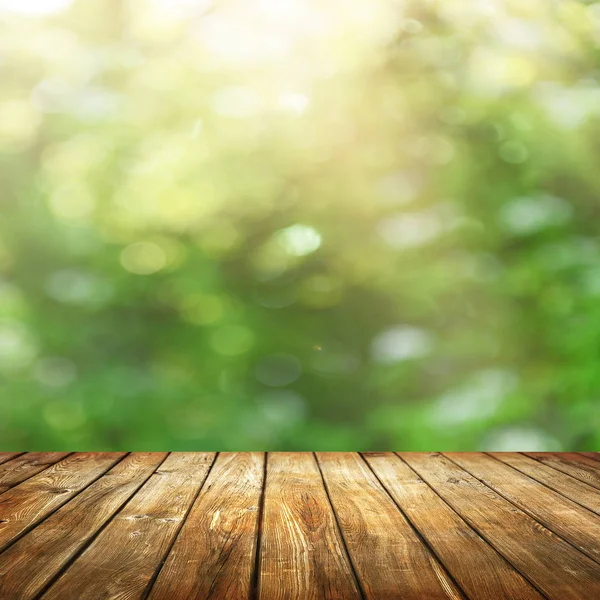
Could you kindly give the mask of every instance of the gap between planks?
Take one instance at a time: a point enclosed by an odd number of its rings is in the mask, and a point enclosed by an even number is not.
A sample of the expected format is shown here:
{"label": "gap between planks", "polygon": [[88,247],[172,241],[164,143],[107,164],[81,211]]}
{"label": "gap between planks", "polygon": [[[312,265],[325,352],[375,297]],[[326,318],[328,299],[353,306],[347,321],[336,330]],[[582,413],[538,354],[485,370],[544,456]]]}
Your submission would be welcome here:
{"label": "gap between planks", "polygon": [[[401,506],[384,481],[377,473],[366,457],[369,453],[343,453],[356,455],[366,467],[401,516],[405,520],[428,554],[437,562],[465,599],[471,598],[457,579],[455,574]],[[263,453],[262,483],[258,511],[258,523],[256,532],[255,553],[252,560],[253,570],[250,592],[252,600],[257,600],[260,596],[264,520],[268,475],[269,453]],[[168,546],[159,560],[145,590],[140,596],[140,600],[148,598],[183,529],[189,515],[201,495],[217,461],[218,453],[213,455],[212,461],[195,495],[189,504]],[[548,597],[480,531],[468,521],[419,473],[398,454],[390,454],[412,471],[435,495],[452,512],[484,543],[516,572],[531,584],[544,599]],[[169,455],[163,459],[140,485],[58,571],[36,597],[42,596],[94,542],[136,496]],[[329,508],[334,518],[336,530],[341,540],[345,557],[354,577],[358,589],[363,599],[368,598],[351,553],[319,459],[317,453],[310,453],[316,464]],[[129,455],[124,453],[118,460],[70,496],[61,504],[56,505],[38,521],[34,522],[20,532],[5,547],[3,551],[9,548],[34,528],[39,526],[112,470]],[[509,503],[541,527],[548,529],[579,553],[583,551],[562,536],[510,498],[454,460],[449,456],[441,454],[460,470],[472,477],[504,501]],[[553,494],[557,494],[566,500],[593,514],[592,510],[533,476],[491,454],[485,455]],[[574,481],[595,491],[593,487],[569,474],[524,453],[524,458],[553,470],[563,478]],[[66,458],[66,456],[15,485],[16,487],[43,473]],[[14,455],[0,463],[4,466],[24,455]],[[596,461],[600,470],[600,462],[588,456],[587,461]]]}
{"label": "gap between planks", "polygon": [[349,551],[347,543],[340,524],[339,517],[331,499],[330,493],[319,461],[317,457],[317,453],[313,452],[312,454],[318,469],[327,499],[333,515],[336,524],[336,528],[342,544],[346,558],[350,567],[359,592],[363,600],[366,600],[367,596],[362,583],[358,575],[355,564]]}
{"label": "gap between planks", "polygon": [[[406,520],[419,540],[432,556],[439,562],[446,574],[453,582],[463,595],[466,600],[470,599],[463,587],[458,581],[439,555],[421,533],[409,516],[401,507],[397,500],[391,493],[384,481],[378,475],[371,464],[365,457],[365,453],[359,453],[359,455],[370,471],[371,471],[400,513]],[[398,458],[395,454],[391,455]]]}
{"label": "gap between planks", "polygon": [[[457,466],[504,499],[517,509],[521,511],[540,525],[545,528],[596,563],[600,565],[600,553],[597,549],[596,552],[589,551],[587,545],[583,543],[579,545],[572,539],[571,534],[567,535],[561,531],[562,527],[560,522],[549,521],[538,514],[522,500],[513,498],[506,490],[502,491],[501,486],[491,484],[476,473],[477,469],[471,465],[465,466],[465,460],[461,458],[457,459],[456,455],[466,456],[472,453],[440,453]],[[588,525],[599,526],[594,520],[597,516],[594,512],[574,502],[523,473],[496,459],[489,457],[507,469],[513,470],[521,477],[532,482],[546,491],[548,496],[555,495],[564,498],[563,506],[567,508],[569,504],[573,504],[575,508],[584,511],[580,516],[587,519],[594,518]],[[477,452],[477,457],[489,455]],[[574,535],[581,538],[581,534],[577,536],[577,530],[574,530]],[[600,539],[600,530],[596,539]],[[585,528],[582,532],[585,536]]]}
{"label": "gap between planks", "polygon": [[263,481],[261,493],[259,501],[259,509],[257,529],[257,537],[254,561],[254,570],[251,585],[251,600],[258,600],[259,596],[260,580],[261,554],[261,547],[263,535],[263,526],[265,499],[266,491],[269,453],[264,451],[263,460]]}
{"label": "gap between planks", "polygon": [[[201,485],[196,495],[190,504],[186,513],[169,547],[165,553],[162,559],[159,563],[153,576],[149,582],[146,591],[141,595],[141,600],[146,600],[151,593],[153,588],[168,557],[179,536],[188,516],[201,493],[212,470],[220,453],[216,452],[210,465],[205,475]],[[156,470],[160,470],[160,465],[159,465]],[[165,460],[169,457],[167,456]]]}
{"label": "gap between planks", "polygon": [[[557,470],[522,453],[504,452],[486,452],[485,454],[512,468],[517,472],[527,476],[539,484],[557,493],[563,497],[600,516],[600,495],[595,488],[563,472]],[[586,500],[587,495],[591,498]],[[564,490],[571,487],[569,491]]]}
{"label": "gap between planks", "polygon": [[[597,578],[597,564],[591,559],[512,504],[495,491],[440,453],[401,453],[401,457],[455,509],[463,519],[547,597],[557,600],[586,598],[597,591],[600,596],[600,583]],[[547,570],[548,560],[557,561],[560,555],[560,559],[556,564],[557,569]],[[528,544],[539,552],[530,553]],[[514,543],[515,539],[522,539],[523,545]],[[579,582],[586,587],[584,596]],[[502,516],[502,524],[497,520]]]}
{"label": "gap between planks", "polygon": [[492,544],[488,538],[477,528],[468,522],[455,507],[451,504],[424,478],[397,452],[393,454],[422,482],[423,482],[440,501],[463,523],[465,527],[472,531],[477,538],[481,540],[485,547],[489,548],[491,552],[507,565],[509,571],[513,571],[525,581],[543,598],[548,599],[535,583]]}
{"label": "gap between planks", "polygon": [[[10,505],[10,497],[20,493],[28,487],[34,486],[41,479],[54,473],[55,468],[72,459],[102,454],[104,458],[112,456],[115,458],[111,464],[108,458],[106,468],[100,466],[96,468],[97,473],[86,482],[80,485],[76,485],[74,490],[65,490],[67,494],[63,501],[59,500],[45,514],[42,509],[32,515],[31,520],[19,530],[13,533],[11,537],[3,541],[0,535],[0,552],[3,552],[73,499],[77,497],[91,485],[103,477],[111,469],[127,457],[128,453],[73,453],[59,461],[49,466],[43,471],[33,476],[16,486],[0,494],[0,506],[8,500]],[[23,501],[30,498],[22,498]],[[48,504],[52,504],[49,500]]]}
{"label": "gap between planks", "polygon": [[[87,549],[125,507],[152,476],[156,471],[160,469],[171,453],[167,452],[160,462],[148,474],[139,484],[135,489],[123,502],[107,520],[100,526],[96,532],[92,534],[63,566],[57,570],[57,571],[41,589],[39,593],[35,595],[35,599],[41,598],[63,574]],[[113,466],[109,472],[125,461],[127,457],[134,453],[129,453],[123,460]],[[85,489],[89,489],[95,483],[93,483]]]}

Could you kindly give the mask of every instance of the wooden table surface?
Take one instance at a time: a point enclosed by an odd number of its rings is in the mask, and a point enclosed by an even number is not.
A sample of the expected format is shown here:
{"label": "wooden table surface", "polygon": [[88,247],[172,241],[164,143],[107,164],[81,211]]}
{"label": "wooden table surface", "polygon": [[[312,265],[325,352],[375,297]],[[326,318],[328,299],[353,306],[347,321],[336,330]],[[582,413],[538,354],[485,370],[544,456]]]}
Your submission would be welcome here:
{"label": "wooden table surface", "polygon": [[170,453],[0,453],[0,599],[89,600],[295,599],[470,600],[600,599],[600,454],[596,453]]}

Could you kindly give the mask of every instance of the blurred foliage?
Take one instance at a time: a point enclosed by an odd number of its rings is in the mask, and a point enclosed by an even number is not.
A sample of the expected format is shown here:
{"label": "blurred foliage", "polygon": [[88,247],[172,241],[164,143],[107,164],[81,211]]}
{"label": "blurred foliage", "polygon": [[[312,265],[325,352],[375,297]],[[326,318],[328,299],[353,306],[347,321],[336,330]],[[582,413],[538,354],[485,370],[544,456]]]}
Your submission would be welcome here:
{"label": "blurred foliage", "polygon": [[439,0],[326,0],[129,0],[0,0],[0,446],[4,449],[335,449],[543,449],[600,449],[600,4],[553,0]]}

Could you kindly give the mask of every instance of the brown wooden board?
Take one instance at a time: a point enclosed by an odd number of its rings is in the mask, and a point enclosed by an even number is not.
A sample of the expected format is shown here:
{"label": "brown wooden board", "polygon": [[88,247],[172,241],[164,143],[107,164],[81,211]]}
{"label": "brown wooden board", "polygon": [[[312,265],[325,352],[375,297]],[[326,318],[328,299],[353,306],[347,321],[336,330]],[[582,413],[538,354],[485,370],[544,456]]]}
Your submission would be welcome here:
{"label": "brown wooden board", "polygon": [[543,600],[543,596],[482,538],[466,524],[464,520],[421,478],[398,457],[391,453],[366,453],[365,458],[384,486],[471,600],[513,600],[518,599]]}
{"label": "brown wooden board", "polygon": [[485,539],[550,600],[589,600],[596,597],[600,598],[600,571],[596,562],[553,533],[441,454],[410,453],[398,453],[446,502],[456,510],[465,521]]}
{"label": "brown wooden board", "polygon": [[582,452],[564,452],[560,454],[564,459],[584,464],[600,473],[600,466],[598,463],[597,457],[592,456],[588,456]]}
{"label": "brown wooden board", "polygon": [[93,483],[71,501],[62,507],[7,549],[0,557],[0,598],[9,598],[13,600],[29,600],[35,598],[78,553],[85,545],[146,480],[165,458],[167,453],[132,453],[118,463],[100,479]]}
{"label": "brown wooden board", "polygon": [[504,453],[489,453],[495,458],[509,465],[557,492],[600,515],[600,491],[562,472],[556,470],[525,455],[518,453],[502,452]]}
{"label": "brown wooden board", "polygon": [[41,520],[65,503],[97,478],[101,476],[117,462],[124,457],[126,453],[77,453],[69,456],[19,485],[9,490],[0,496],[0,551]]}
{"label": "brown wooden board", "polygon": [[600,461],[600,452],[580,452],[579,454],[597,461]]}
{"label": "brown wooden board", "polygon": [[214,453],[172,453],[92,543],[50,588],[42,597],[46,600],[118,599],[136,600],[144,598],[156,572],[168,552],[189,508],[199,492],[214,458]]}
{"label": "brown wooden board", "polygon": [[361,596],[330,505],[316,461],[312,453],[269,453],[268,462],[260,556],[259,595],[260,600],[286,600],[290,599],[315,600],[359,600]]}
{"label": "brown wooden board", "polygon": [[6,463],[0,465],[0,494],[14,486],[24,481],[30,477],[42,471],[51,465],[66,457],[70,453],[62,452],[43,453],[37,452],[24,454]]}
{"label": "brown wooden board", "polygon": [[596,453],[473,453],[469,454],[377,453],[180,453],[129,453],[75,453],[61,458],[57,453],[0,453],[0,479],[11,488],[0,494],[0,600],[447,600],[593,600],[600,598],[599,515],[600,490],[594,486],[600,467]]}
{"label": "brown wooden board", "polygon": [[568,541],[596,561],[600,561],[600,519],[593,513],[552,490],[544,486],[540,486],[538,482],[523,474],[515,471],[509,466],[489,456],[478,453],[444,453],[447,457],[552,531]]}
{"label": "brown wooden board", "polygon": [[588,459],[591,464],[583,463],[575,458],[577,455],[573,453],[540,453],[536,452],[532,453],[528,452],[525,454],[553,468],[571,476],[600,490],[600,472],[597,467],[593,463],[593,459]]}
{"label": "brown wooden board", "polygon": [[0,464],[2,464],[24,454],[23,452],[1,452],[0,455]]}
{"label": "brown wooden board", "polygon": [[318,461],[347,547],[362,588],[367,599],[406,600],[423,600],[423,590],[427,590],[427,598],[432,600],[464,597],[442,567],[419,538],[359,455],[355,453],[317,453]]}
{"label": "brown wooden board", "polygon": [[182,530],[150,593],[149,599],[190,600],[195,599],[228,600],[249,599],[253,585],[260,503],[263,486],[264,453],[220,453],[202,491],[190,513]]}

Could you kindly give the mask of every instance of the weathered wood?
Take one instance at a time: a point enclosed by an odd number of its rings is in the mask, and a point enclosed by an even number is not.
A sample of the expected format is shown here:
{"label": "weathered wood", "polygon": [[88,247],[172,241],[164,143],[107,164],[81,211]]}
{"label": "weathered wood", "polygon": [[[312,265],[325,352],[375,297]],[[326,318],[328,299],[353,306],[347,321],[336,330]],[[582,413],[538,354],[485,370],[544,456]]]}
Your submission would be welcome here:
{"label": "weathered wood", "polygon": [[525,454],[549,466],[573,477],[600,490],[600,473],[594,464],[591,465],[583,463],[576,459],[577,455],[573,453],[550,453],[526,452]]}
{"label": "weathered wood", "polygon": [[31,477],[42,471],[51,465],[66,457],[70,453],[64,452],[57,452],[47,453],[33,452],[14,458],[11,462],[5,463],[0,465],[0,494]]}
{"label": "weathered wood", "polygon": [[90,486],[7,549],[0,557],[0,598],[9,598],[13,600],[32,600],[45,588],[60,571],[139,488],[166,457],[166,453],[132,453]]}
{"label": "weathered wood", "polygon": [[361,458],[356,453],[317,453],[318,461],[351,558],[365,595],[367,599],[404,600],[422,600],[426,589],[429,600],[465,598],[437,560],[424,545],[378,481]]}
{"label": "weathered wood", "polygon": [[595,514],[550,489],[540,485],[528,476],[515,471],[509,466],[489,456],[476,453],[443,453],[447,457],[525,512],[537,521],[575,546],[596,561],[600,561],[600,521]]}
{"label": "weathered wood", "polygon": [[310,453],[269,453],[268,461],[260,555],[259,596],[260,600],[360,600],[361,596],[338,529],[314,456]]}
{"label": "weathered wood", "polygon": [[77,453],[69,456],[6,492],[0,496],[0,551],[37,523],[66,502],[113,466],[126,453]]}
{"label": "weathered wood", "polygon": [[600,515],[600,494],[598,490],[566,474],[561,472],[520,453],[503,452],[489,454],[495,458],[509,465],[557,492]]}
{"label": "weathered wood", "polygon": [[597,459],[592,456],[586,456],[586,454],[582,452],[564,452],[559,454],[567,460],[571,460],[576,462],[584,464],[600,473],[600,466]]}
{"label": "weathered wood", "polygon": [[600,548],[599,489],[600,461],[595,453],[528,453],[450,454],[370,453],[268,453],[232,453],[216,454],[77,453],[61,458],[59,453],[0,453],[0,482],[14,486],[0,494],[0,600],[306,600],[590,600],[600,597]]}
{"label": "weathered wood", "polygon": [[597,461],[600,461],[600,452],[582,452],[578,453],[580,454],[587,457]]}
{"label": "weathered wood", "polygon": [[384,486],[471,600],[543,600],[543,596],[528,582],[499,554],[461,519],[455,511],[434,492],[432,488],[393,453],[365,453],[365,458]]}
{"label": "weathered wood", "polygon": [[402,458],[474,529],[514,566],[550,600],[589,600],[596,597],[600,598],[600,573],[597,563],[530,517],[447,458],[439,454],[399,453]]}
{"label": "weathered wood", "polygon": [[143,598],[183,521],[185,516],[201,487],[214,458],[214,453],[175,453],[170,455],[161,466],[82,554],[50,588],[43,596],[44,600],[117,599],[137,600]]}
{"label": "weathered wood", "polygon": [[220,453],[202,491],[191,511],[149,595],[149,600],[190,600],[194,599],[229,600],[249,600],[253,583],[259,516],[260,500],[263,487],[264,453]]}
{"label": "weathered wood", "polygon": [[2,464],[24,454],[24,452],[1,452],[0,455],[0,464]]}

